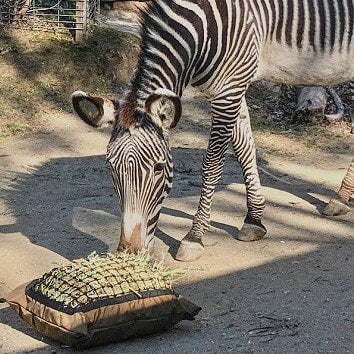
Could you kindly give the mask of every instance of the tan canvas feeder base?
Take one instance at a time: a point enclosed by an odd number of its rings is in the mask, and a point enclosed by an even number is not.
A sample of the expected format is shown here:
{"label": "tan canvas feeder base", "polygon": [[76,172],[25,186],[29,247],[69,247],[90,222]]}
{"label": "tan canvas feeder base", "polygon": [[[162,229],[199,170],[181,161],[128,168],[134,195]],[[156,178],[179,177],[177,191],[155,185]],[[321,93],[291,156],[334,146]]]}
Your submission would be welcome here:
{"label": "tan canvas feeder base", "polygon": [[162,290],[146,291],[139,294],[132,293],[112,298],[95,301],[82,306],[78,309],[66,307],[34,291],[34,287],[39,280],[37,279],[29,283],[21,285],[10,293],[5,300],[19,315],[26,322],[44,335],[65,344],[80,349],[98,345],[117,342],[166,330],[182,320],[193,320],[195,315],[202,309],[186,300],[169,289]]}

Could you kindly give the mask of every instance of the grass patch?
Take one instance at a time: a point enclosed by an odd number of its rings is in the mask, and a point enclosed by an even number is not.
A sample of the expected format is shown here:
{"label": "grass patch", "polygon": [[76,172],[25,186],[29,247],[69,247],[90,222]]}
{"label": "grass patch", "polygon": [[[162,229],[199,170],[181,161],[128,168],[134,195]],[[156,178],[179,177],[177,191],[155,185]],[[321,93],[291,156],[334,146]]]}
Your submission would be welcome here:
{"label": "grass patch", "polygon": [[[40,126],[44,127],[40,123],[47,116],[55,117],[56,112],[72,112],[70,95],[74,90],[83,90],[94,94],[117,95],[124,91],[134,69],[139,50],[139,40],[133,35],[109,29],[92,26],[86,43],[74,44],[69,34],[50,33],[0,29],[0,141],[11,135],[23,134]],[[352,144],[352,138],[349,133],[349,126],[345,123],[333,127],[304,125],[296,127],[289,125],[291,109],[285,112],[281,102],[292,103],[293,97],[286,97],[286,90],[280,89],[278,93],[260,85],[252,85],[248,91],[247,96],[253,130],[262,140],[261,146],[277,153],[284,149],[283,143],[294,149],[293,145],[309,148],[317,148],[332,152],[348,152]],[[278,147],[274,145],[273,140],[279,141]]]}
{"label": "grass patch", "polygon": [[22,125],[16,123],[10,122],[12,123],[7,123],[5,127],[12,135],[14,135],[26,132],[26,131],[30,131],[32,129],[28,126]]}
{"label": "grass patch", "polygon": [[138,52],[139,41],[135,36],[121,33],[114,30],[92,27],[88,39],[85,43],[77,44],[73,43],[69,34],[63,33],[59,34],[9,29],[9,30],[0,29],[0,129],[2,137],[9,135],[19,134],[28,131],[27,126],[34,129],[40,125],[41,117],[44,112],[52,114],[56,112],[72,112],[70,95],[74,90],[84,90],[88,92],[109,95],[122,93],[134,68]]}

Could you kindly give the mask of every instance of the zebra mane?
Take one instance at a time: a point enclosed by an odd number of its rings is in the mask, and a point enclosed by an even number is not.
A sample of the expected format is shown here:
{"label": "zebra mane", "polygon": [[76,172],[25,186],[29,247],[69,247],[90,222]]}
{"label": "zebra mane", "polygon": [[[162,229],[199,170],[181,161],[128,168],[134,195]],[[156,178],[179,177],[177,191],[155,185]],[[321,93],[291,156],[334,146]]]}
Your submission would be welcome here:
{"label": "zebra mane", "polygon": [[[139,11],[139,21],[138,19],[140,29],[139,34],[141,39],[140,44],[140,53],[138,59],[137,65],[137,69],[134,73],[133,80],[134,84],[133,85],[142,80],[143,69],[144,65],[144,57],[147,53],[148,48],[149,44],[147,33],[150,28],[153,24],[152,16],[159,13],[159,4],[165,0],[147,0],[148,6],[145,8],[140,8]],[[135,87],[130,87],[134,91]],[[173,0],[169,0],[170,2],[175,1]]]}
{"label": "zebra mane", "polygon": [[128,93],[123,104],[120,109],[119,114],[119,124],[122,128],[127,129],[128,129],[135,123],[137,123],[136,114],[136,110],[137,106],[136,102],[135,97],[132,93]]}
{"label": "zebra mane", "polygon": [[[153,22],[151,16],[158,14],[162,11],[159,5],[162,2],[166,2],[166,0],[143,0],[142,2],[148,3],[147,7],[143,8],[137,8],[139,13],[138,21],[140,29],[139,31],[141,40],[140,43],[140,51],[136,68],[132,76],[129,89],[120,110],[119,119],[119,125],[127,130],[135,124],[141,123],[142,117],[141,113],[142,113],[144,106],[144,101],[147,97],[140,97],[138,91],[138,87],[144,80],[144,58],[147,54],[147,51],[149,47],[149,42],[146,35]],[[167,0],[167,3],[171,3],[175,0]]]}
{"label": "zebra mane", "polygon": [[[140,0],[140,2],[148,3],[146,7],[140,8],[137,7],[138,13],[138,23],[140,28],[139,32],[141,39],[143,34],[145,26],[148,24],[151,15],[156,12],[159,3],[166,1],[164,0]],[[173,2],[175,0],[169,0],[169,2]]]}

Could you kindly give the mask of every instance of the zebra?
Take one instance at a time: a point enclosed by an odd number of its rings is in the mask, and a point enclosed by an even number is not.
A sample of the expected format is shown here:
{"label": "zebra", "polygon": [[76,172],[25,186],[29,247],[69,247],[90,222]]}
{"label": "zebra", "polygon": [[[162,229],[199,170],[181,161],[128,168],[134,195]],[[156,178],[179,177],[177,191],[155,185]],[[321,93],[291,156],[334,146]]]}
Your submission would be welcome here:
{"label": "zebra", "polygon": [[340,188],[336,197],[331,199],[324,210],[323,213],[328,216],[334,216],[346,214],[350,211],[349,202],[351,196],[354,192],[354,159],[353,159],[343,180]]}
{"label": "zebra", "polygon": [[[141,18],[141,47],[137,65],[130,82],[129,88],[121,102],[93,96],[81,91],[74,92],[72,99],[74,108],[81,118],[94,127],[113,122],[112,134],[107,149],[107,160],[111,168],[113,182],[122,210],[121,234],[118,249],[129,248],[133,251],[153,248],[154,234],[162,203],[172,187],[173,166],[169,146],[169,135],[180,119],[182,111],[180,96],[188,85],[196,87],[211,101],[212,121],[208,145],[202,164],[203,181],[198,208],[193,220],[191,229],[181,241],[176,257],[179,261],[192,261],[198,259],[205,250],[202,239],[210,224],[210,213],[214,191],[222,173],[226,151],[231,143],[244,176],[248,212],[237,237],[240,241],[255,241],[263,238],[267,231],[261,220],[265,206],[256,160],[256,151],[250,123],[245,94],[250,84],[260,79],[295,85],[333,85],[354,79],[354,55],[353,36],[354,0],[155,0],[150,3]],[[349,178],[350,193],[354,193],[352,168]],[[347,203],[344,199],[338,198],[338,203]]]}

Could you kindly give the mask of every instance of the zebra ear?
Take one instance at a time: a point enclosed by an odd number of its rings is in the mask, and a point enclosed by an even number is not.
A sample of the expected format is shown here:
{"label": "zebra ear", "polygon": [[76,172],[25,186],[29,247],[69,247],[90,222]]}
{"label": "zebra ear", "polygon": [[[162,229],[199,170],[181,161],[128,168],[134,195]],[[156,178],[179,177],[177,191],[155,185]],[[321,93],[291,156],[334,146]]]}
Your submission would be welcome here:
{"label": "zebra ear", "polygon": [[176,94],[169,90],[165,89],[158,89],[146,99],[145,104],[145,110],[146,112],[157,126],[165,130],[168,130],[176,126],[181,116],[182,111],[181,102],[180,98]]}
{"label": "zebra ear", "polygon": [[119,107],[118,101],[112,100],[105,98],[97,96],[93,96],[82,91],[75,91],[72,95],[72,103],[75,111],[83,121],[92,126],[97,127],[101,127],[108,124],[112,124],[115,120],[117,111]]}

